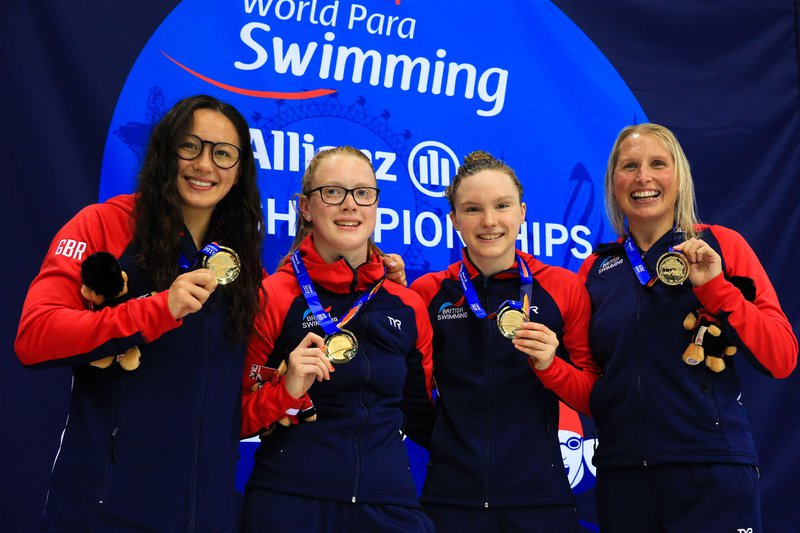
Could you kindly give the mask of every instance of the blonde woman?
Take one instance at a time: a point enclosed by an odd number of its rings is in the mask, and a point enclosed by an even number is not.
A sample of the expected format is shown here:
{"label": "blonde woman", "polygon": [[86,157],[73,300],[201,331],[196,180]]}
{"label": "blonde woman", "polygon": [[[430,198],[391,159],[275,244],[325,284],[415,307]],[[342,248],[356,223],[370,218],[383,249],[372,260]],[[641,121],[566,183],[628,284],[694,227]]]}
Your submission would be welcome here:
{"label": "blonde woman", "polygon": [[[586,260],[579,272],[591,296],[593,310],[590,333],[592,353],[604,369],[592,392],[591,410],[599,431],[599,446],[593,459],[597,469],[597,506],[601,531],[761,531],[758,459],[735,366],[750,363],[766,375],[778,378],[789,376],[796,364],[798,344],[768,277],[748,244],[737,232],[720,226],[697,223],[692,177],[685,154],[671,131],[655,123],[624,127],[612,148],[606,174],[606,203],[610,220],[620,236],[618,243],[602,247]],[[687,346],[713,336],[706,333],[712,323],[719,328],[722,343],[736,348],[736,355],[703,359],[684,356]],[[684,320],[697,311],[709,324],[688,332]]]}

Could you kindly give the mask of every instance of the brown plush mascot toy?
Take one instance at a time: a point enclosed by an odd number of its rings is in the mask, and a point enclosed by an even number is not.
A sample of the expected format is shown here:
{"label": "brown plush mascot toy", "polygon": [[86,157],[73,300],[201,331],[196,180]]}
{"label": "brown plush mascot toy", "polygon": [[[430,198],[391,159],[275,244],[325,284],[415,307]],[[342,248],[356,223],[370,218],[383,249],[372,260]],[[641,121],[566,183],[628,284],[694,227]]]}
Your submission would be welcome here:
{"label": "brown plush mascot toy", "polygon": [[[727,367],[723,357],[735,354],[737,350],[736,345],[729,345],[727,340],[722,334],[721,324],[717,318],[705,309],[701,308],[688,314],[684,319],[683,326],[686,330],[692,330],[692,341],[683,353],[682,359],[686,364],[695,365],[704,362],[709,369],[714,372],[720,372]],[[728,280],[739,289],[748,301],[754,301],[756,293],[755,285],[751,278],[735,276]]]}
{"label": "brown plush mascot toy", "polygon": [[[122,269],[116,257],[107,252],[97,252],[87,257],[81,265],[81,276],[82,282],[81,295],[90,302],[94,310],[99,310],[105,307],[116,305],[126,300],[127,288],[127,275]],[[103,369],[107,368],[117,361],[123,369],[130,371],[139,368],[141,353],[138,347],[133,347],[123,354],[108,357],[93,361],[91,365]]]}

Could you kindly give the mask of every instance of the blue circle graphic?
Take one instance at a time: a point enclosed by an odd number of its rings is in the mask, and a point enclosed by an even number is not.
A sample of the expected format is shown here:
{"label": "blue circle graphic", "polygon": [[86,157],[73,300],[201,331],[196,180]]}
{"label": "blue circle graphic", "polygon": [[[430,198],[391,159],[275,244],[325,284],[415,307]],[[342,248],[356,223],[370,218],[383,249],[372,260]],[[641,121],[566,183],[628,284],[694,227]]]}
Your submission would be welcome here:
{"label": "blue circle graphic", "polygon": [[[240,2],[185,0],[165,19],[138,56],[120,95],[105,144],[99,199],[133,191],[151,128],[176,101],[193,94],[207,93],[236,106],[250,123],[267,228],[263,257],[266,270],[272,271],[291,243],[294,217],[292,195],[299,190],[305,164],[320,147],[349,144],[365,151],[373,160],[381,193],[376,241],[382,249],[403,254],[410,280],[459,259],[461,244],[448,219],[449,207],[442,193],[464,155],[479,148],[507,161],[522,181],[528,213],[518,245],[546,262],[575,270],[594,245],[614,238],[603,212],[603,177],[607,155],[621,127],[648,119],[617,71],[580,29],[551,3],[514,0],[446,2],[401,1],[351,2],[344,0],[244,0]],[[419,482],[425,456],[411,445],[412,470]],[[249,472],[253,443],[243,443],[241,478]],[[592,487],[588,475],[576,490],[576,494]]]}

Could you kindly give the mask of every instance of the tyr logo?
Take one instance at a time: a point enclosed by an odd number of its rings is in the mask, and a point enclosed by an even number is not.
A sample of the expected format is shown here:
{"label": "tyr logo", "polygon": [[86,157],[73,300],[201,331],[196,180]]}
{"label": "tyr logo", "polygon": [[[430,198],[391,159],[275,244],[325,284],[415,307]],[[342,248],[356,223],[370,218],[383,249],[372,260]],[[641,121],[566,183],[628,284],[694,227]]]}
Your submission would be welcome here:
{"label": "tyr logo", "polygon": [[401,321],[398,319],[392,318],[394,317],[387,316],[388,319],[391,326],[397,328],[399,331],[401,328]]}

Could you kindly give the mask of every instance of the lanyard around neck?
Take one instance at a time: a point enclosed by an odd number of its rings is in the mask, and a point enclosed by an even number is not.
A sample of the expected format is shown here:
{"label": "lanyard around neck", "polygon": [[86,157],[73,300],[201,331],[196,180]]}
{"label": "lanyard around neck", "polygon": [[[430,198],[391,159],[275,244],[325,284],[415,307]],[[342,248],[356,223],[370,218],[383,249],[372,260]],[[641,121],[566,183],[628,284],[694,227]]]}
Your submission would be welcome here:
{"label": "lanyard around neck", "polygon": [[[505,306],[522,310],[528,317],[532,295],[532,275],[528,266],[519,254],[515,254],[520,278],[520,296],[519,300],[505,300],[497,309],[501,309]],[[464,262],[461,262],[459,274],[459,280],[464,294],[470,308],[478,318],[492,318],[495,313],[491,316],[485,311],[480,303],[477,293],[470,278]]]}
{"label": "lanyard around neck", "polygon": [[350,309],[337,323],[323,307],[298,249],[291,254],[291,263],[299,285],[309,308],[326,334],[332,335],[340,331],[348,322],[354,318],[362,306],[371,300],[381,287],[385,277],[381,277],[370,289],[362,294],[354,303]]}

